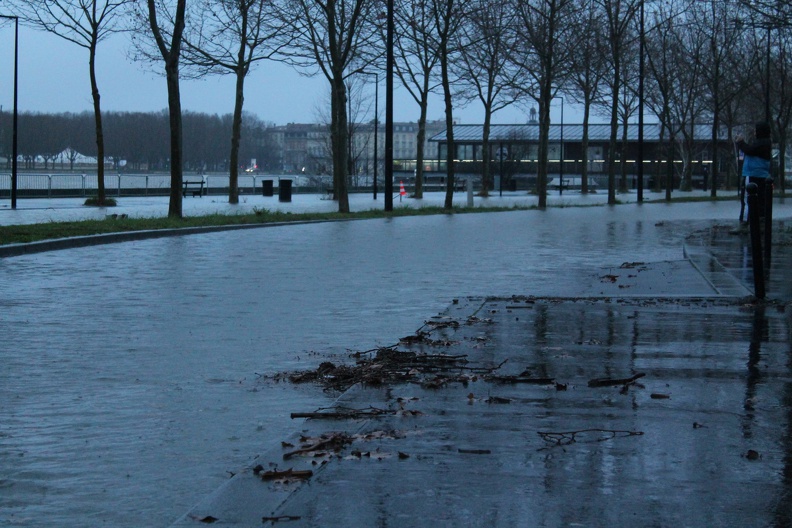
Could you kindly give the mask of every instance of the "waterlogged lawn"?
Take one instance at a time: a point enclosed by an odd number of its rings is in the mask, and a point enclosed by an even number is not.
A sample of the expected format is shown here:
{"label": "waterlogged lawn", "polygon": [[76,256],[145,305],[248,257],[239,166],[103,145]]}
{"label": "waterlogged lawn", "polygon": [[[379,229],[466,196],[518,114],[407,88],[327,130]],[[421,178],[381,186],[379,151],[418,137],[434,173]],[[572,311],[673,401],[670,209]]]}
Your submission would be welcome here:
{"label": "waterlogged lawn", "polygon": [[439,207],[426,207],[424,208],[396,208],[390,212],[377,210],[349,213],[290,213],[259,210],[247,214],[231,215],[216,214],[183,218],[179,219],[166,217],[148,218],[110,217],[100,220],[88,220],[20,225],[0,226],[0,245],[26,243],[63,238],[104,234],[152,230],[261,224],[289,222],[328,221],[445,214],[477,213],[522,210],[530,209],[526,207],[496,207],[492,208],[476,207],[472,208],[456,207],[450,210]]}
{"label": "waterlogged lawn", "polygon": [[[438,206],[417,208],[395,207],[393,211],[387,212],[380,209],[348,213],[292,213],[257,209],[245,214],[213,214],[201,216],[192,216],[179,219],[166,217],[132,218],[121,215],[112,215],[100,220],[87,220],[18,225],[0,226],[0,245],[26,243],[63,238],[138,231],[204,227],[214,227],[278,223],[287,222],[330,221],[447,214],[485,213],[535,209],[535,205],[530,207],[514,205],[506,207],[455,207],[449,210]],[[725,196],[721,195],[716,198],[706,197],[673,197],[671,202],[685,202],[721,200],[737,200],[734,195]],[[566,204],[553,207],[596,207],[604,204],[590,205],[572,205]],[[658,203],[667,201],[663,199],[646,200],[646,203]]]}

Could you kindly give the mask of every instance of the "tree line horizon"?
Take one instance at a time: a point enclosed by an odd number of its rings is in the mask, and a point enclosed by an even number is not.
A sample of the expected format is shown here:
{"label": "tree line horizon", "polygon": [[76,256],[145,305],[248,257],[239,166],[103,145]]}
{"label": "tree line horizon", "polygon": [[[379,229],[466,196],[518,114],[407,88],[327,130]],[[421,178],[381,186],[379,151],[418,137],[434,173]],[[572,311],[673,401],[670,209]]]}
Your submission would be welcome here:
{"label": "tree line horizon", "polygon": [[[550,107],[560,99],[577,103],[583,110],[583,153],[587,144],[587,128],[592,113],[607,114],[611,130],[607,158],[616,159],[619,140],[630,118],[649,116],[659,123],[672,158],[677,138],[684,138],[696,123],[711,122],[713,146],[717,144],[718,130],[726,126],[730,137],[736,127],[762,120],[770,122],[781,152],[781,172],[792,120],[792,43],[792,4],[772,0],[432,0],[96,0],[7,0],[3,5],[26,24],[55,34],[88,51],[97,157],[105,160],[105,125],[112,145],[112,114],[102,114],[95,68],[96,48],[111,33],[128,32],[132,37],[134,58],[163,73],[168,93],[168,137],[171,184],[169,216],[181,217],[181,184],[191,140],[184,128],[192,113],[182,111],[179,80],[184,76],[233,75],[236,81],[233,113],[226,127],[230,176],[229,203],[239,202],[237,181],[243,144],[243,111],[246,74],[260,62],[279,61],[327,79],[334,196],[340,212],[349,212],[348,187],[351,93],[354,83],[372,83],[374,74],[384,79],[387,58],[393,60],[394,77],[418,105],[416,197],[421,197],[422,165],[429,94],[442,94],[448,144],[446,208],[453,207],[454,169],[454,109],[476,103],[484,109],[483,134],[484,153],[491,151],[488,139],[492,115],[511,105],[537,106],[539,131],[537,182],[540,208],[546,206]],[[608,202],[615,203],[616,181],[615,167],[608,173]],[[483,156],[482,177],[484,190],[488,188],[491,156]],[[710,188],[716,196],[718,170],[712,170]],[[718,148],[712,148],[713,166],[718,167]],[[100,185],[98,203],[104,201],[104,188]]]}

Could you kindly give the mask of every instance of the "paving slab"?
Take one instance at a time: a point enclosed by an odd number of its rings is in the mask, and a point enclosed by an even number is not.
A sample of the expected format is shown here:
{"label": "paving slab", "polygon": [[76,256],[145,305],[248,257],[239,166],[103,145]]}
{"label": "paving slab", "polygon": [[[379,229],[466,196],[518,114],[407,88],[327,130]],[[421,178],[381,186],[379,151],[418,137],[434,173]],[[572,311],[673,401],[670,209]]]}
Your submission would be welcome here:
{"label": "paving slab", "polygon": [[[298,527],[383,526],[594,526],[625,524],[649,526],[784,526],[792,524],[792,422],[792,381],[788,368],[788,316],[783,305],[754,304],[732,298],[678,298],[568,299],[516,297],[508,299],[463,299],[434,320],[459,322],[433,331],[434,344],[401,345],[400,351],[466,357],[465,366],[417,376],[408,382],[378,386],[357,385],[338,398],[337,408],[393,410],[395,414],[366,419],[296,421],[299,432],[257,459],[263,470],[312,470],[308,480],[263,481],[248,467],[174,524],[185,527],[213,520],[219,525],[250,526],[282,524]],[[338,450],[319,450],[284,458],[301,446],[342,432],[352,441]],[[535,383],[499,382],[488,375],[542,380]]]}

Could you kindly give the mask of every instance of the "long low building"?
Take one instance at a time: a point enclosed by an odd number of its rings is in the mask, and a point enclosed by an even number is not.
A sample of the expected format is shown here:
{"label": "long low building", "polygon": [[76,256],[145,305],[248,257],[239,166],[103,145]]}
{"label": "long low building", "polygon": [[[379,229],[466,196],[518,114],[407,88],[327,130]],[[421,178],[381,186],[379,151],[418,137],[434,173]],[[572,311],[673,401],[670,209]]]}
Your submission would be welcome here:
{"label": "long low building", "polygon": [[[628,187],[635,187],[639,146],[638,124],[630,124],[625,128],[620,126],[616,156],[611,160],[608,156],[611,128],[609,124],[589,124],[588,129],[588,149],[584,162],[583,143],[584,126],[580,124],[551,124],[549,131],[549,178],[558,182],[563,177],[565,185],[580,180],[586,162],[590,183],[594,186],[606,186],[609,163],[615,163],[618,177],[624,172]],[[674,147],[674,177],[676,186],[689,163],[694,186],[703,187],[712,169],[712,124],[697,124],[687,139],[679,132],[671,143],[667,132],[661,136],[662,126],[654,123],[644,125],[644,173],[649,186],[664,181],[667,172],[668,148]],[[495,188],[499,187],[499,180],[513,188],[531,187],[535,182],[538,162],[539,124],[532,122],[527,124],[505,125],[492,125],[490,131],[490,157]],[[453,127],[456,167],[456,172],[463,175],[480,174],[483,158],[483,125],[460,124]],[[720,156],[717,173],[719,186],[736,186],[736,158],[733,145],[724,130],[719,140]],[[429,139],[436,147],[431,169],[444,174],[448,139],[445,129]]]}

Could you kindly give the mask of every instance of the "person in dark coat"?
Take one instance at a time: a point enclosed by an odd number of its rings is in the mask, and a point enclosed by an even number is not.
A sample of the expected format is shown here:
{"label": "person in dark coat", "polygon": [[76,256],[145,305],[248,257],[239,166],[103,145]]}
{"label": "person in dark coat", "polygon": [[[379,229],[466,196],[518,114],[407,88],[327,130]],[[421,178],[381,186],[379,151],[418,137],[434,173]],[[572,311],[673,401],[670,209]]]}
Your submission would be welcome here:
{"label": "person in dark coat", "polygon": [[771,178],[772,144],[770,124],[760,121],[755,128],[755,140],[748,144],[740,134],[735,138],[736,146],[744,155],[742,175],[745,179],[745,184],[756,183],[758,187],[759,206],[760,216],[764,216],[765,208],[765,198],[767,181]]}

